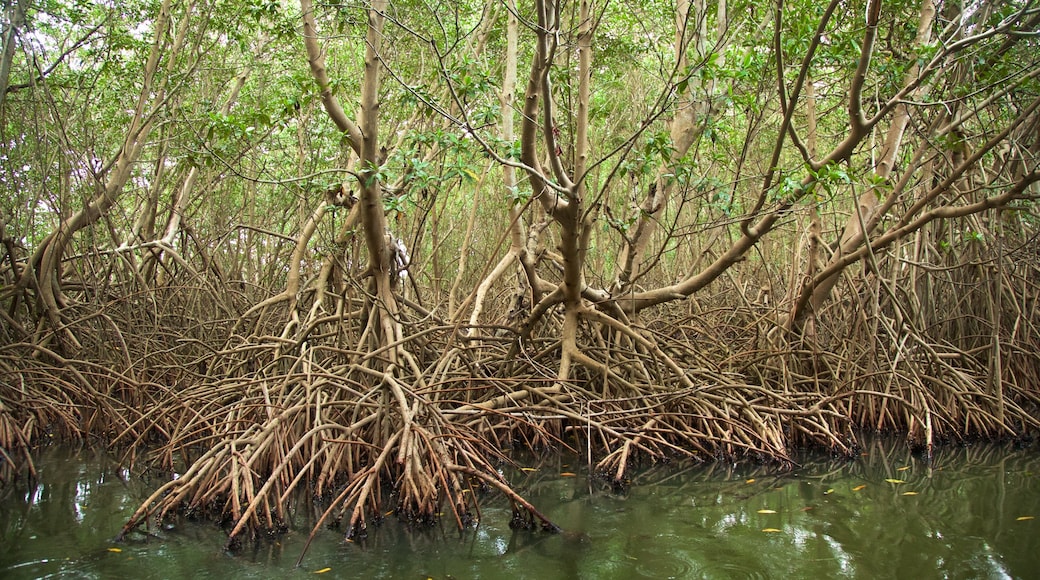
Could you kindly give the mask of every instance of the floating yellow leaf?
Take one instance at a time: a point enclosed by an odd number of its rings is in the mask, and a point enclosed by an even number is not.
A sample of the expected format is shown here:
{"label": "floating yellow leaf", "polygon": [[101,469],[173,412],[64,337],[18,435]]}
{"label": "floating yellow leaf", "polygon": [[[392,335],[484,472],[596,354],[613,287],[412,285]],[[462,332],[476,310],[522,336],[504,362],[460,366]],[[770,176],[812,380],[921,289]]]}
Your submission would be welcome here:
{"label": "floating yellow leaf", "polygon": [[123,552],[121,548],[111,547],[107,549],[108,552],[119,553]]}
{"label": "floating yellow leaf", "polygon": [[314,571],[314,574],[323,574],[328,572],[332,570],[332,568],[331,567],[327,567],[322,569]]}
{"label": "floating yellow leaf", "polygon": [[896,484],[901,484],[906,483],[905,481],[900,479],[886,478],[885,481],[889,483]]}
{"label": "floating yellow leaf", "polygon": [[802,508],[799,511],[806,512],[813,510],[815,508],[812,506],[806,506]]}
{"label": "floating yellow leaf", "polygon": [[559,475],[562,477],[575,477],[576,475],[575,473],[569,472],[563,472]]}
{"label": "floating yellow leaf", "polygon": [[899,472],[905,471],[910,469],[910,466],[904,466],[897,468],[897,471],[901,471]]}
{"label": "floating yellow leaf", "polygon": [[744,482],[747,484],[751,484],[755,482],[755,479],[753,478],[749,479],[748,479]]}
{"label": "floating yellow leaf", "polygon": [[774,514],[778,513],[774,510],[770,509],[761,509],[756,512],[759,514]]}
{"label": "floating yellow leaf", "polygon": [[1016,521],[1027,521],[1032,520],[1036,517],[1034,516],[1021,516],[1016,518]]}
{"label": "floating yellow leaf", "polygon": [[766,528],[762,530],[762,532],[769,533],[778,533],[782,531],[781,529],[773,528]]}
{"label": "floating yellow leaf", "polygon": [[537,471],[537,468],[526,467],[522,467],[521,470],[527,472],[533,472]]}
{"label": "floating yellow leaf", "polygon": [[389,516],[393,514],[395,512],[392,510],[385,512],[384,516]]}
{"label": "floating yellow leaf", "polygon": [[857,492],[862,490],[866,488],[866,485],[862,485],[862,484],[853,488],[852,491]]}
{"label": "floating yellow leaf", "polygon": [[828,495],[832,494],[835,490],[832,488],[830,488],[823,492],[824,495]]}
{"label": "floating yellow leaf", "polygon": [[918,495],[918,492],[912,491],[909,491],[905,492],[901,495],[908,496],[914,496]]}

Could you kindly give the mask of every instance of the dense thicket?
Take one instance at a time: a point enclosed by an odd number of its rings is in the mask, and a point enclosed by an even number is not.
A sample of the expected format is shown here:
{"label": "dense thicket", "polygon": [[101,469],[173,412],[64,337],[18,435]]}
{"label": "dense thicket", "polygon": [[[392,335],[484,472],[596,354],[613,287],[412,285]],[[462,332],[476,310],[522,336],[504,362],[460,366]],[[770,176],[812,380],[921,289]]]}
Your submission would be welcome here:
{"label": "dense thicket", "polygon": [[363,3],[130,1],[108,4],[15,0],[4,4],[0,84],[0,479],[32,468],[32,447],[51,438],[97,439],[178,476],[159,488],[127,525],[128,530],[183,508],[226,520],[231,540],[284,525],[289,496],[303,488],[328,500],[322,523],[343,520],[350,536],[387,511],[424,522],[445,513],[463,526],[475,516],[481,490],[494,489],[514,502],[517,525],[551,522],[511,489],[495,466],[511,448],[573,449],[619,485],[635,458],[785,457],[793,445],[819,445],[849,455],[857,429],[899,430],[925,449],[946,438],[1022,436],[1038,428],[1038,197],[1040,193],[1040,7],[1033,0],[990,3],[915,1],[754,2],[551,0],[431,3],[378,0]]}

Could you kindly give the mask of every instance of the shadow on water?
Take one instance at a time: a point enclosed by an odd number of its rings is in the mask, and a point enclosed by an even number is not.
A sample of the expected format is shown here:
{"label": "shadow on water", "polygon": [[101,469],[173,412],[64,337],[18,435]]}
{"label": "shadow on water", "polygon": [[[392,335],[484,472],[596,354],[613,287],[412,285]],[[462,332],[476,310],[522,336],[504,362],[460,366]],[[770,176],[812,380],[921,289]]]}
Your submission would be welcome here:
{"label": "shadow on water", "polygon": [[234,555],[222,552],[224,533],[214,524],[178,521],[118,544],[111,540],[156,483],[132,476],[103,451],[65,447],[46,448],[39,459],[40,483],[30,486],[23,482],[0,490],[0,578],[257,578],[309,576],[383,578],[944,578],[1030,578],[1040,570],[1040,446],[984,445],[941,447],[930,464],[897,442],[874,439],[855,462],[805,455],[796,469],[781,472],[769,465],[657,465],[634,472],[632,487],[622,495],[592,479],[574,459],[555,456],[537,462],[522,460],[524,469],[507,473],[521,491],[565,529],[559,534],[509,529],[510,507],[493,496],[483,502],[481,524],[460,534],[447,518],[440,526],[413,530],[392,520],[372,530],[364,546],[346,543],[336,530],[325,530],[309,549],[302,568],[293,568],[310,528],[313,506],[304,500],[289,533]]}

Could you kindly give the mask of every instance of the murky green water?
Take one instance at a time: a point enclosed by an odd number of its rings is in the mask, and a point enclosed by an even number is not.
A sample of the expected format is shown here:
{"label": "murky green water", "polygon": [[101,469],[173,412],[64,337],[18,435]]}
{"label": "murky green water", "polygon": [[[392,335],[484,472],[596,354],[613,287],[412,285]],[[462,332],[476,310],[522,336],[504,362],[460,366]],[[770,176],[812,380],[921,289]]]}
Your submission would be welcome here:
{"label": "murky green water", "polygon": [[311,546],[301,568],[294,567],[309,528],[301,515],[299,529],[278,540],[234,556],[222,552],[224,534],[214,525],[183,522],[155,538],[116,543],[110,540],[154,484],[132,478],[101,452],[56,448],[45,451],[39,465],[42,482],[28,489],[25,484],[0,490],[0,578],[260,578],[311,577],[320,570],[325,578],[591,578],[1016,578],[1040,578],[1040,447],[980,446],[941,448],[930,466],[901,445],[874,442],[856,462],[805,459],[795,472],[778,473],[768,467],[715,465],[688,467],[660,466],[639,473],[630,492],[619,496],[588,482],[581,467],[556,458],[513,476],[521,491],[567,531],[561,534],[510,530],[508,506],[490,497],[484,504],[481,525],[460,535],[448,521],[442,529],[409,530],[393,520],[374,530],[365,546],[345,543],[336,531],[324,531]]}

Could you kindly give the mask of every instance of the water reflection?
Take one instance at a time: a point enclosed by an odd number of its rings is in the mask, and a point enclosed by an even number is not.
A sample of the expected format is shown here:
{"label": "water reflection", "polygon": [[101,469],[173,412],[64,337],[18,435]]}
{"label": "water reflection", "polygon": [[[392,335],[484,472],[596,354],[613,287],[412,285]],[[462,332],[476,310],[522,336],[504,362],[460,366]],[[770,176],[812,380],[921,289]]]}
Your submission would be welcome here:
{"label": "water reflection", "polygon": [[292,533],[234,556],[222,552],[223,532],[211,524],[184,522],[119,545],[110,540],[155,483],[131,477],[102,452],[56,448],[47,450],[39,462],[41,481],[37,486],[12,486],[0,491],[0,578],[258,578],[304,576],[329,567],[328,577],[405,578],[782,578],[794,577],[903,578],[1029,578],[1040,568],[1040,455],[1037,448],[990,445],[941,448],[930,464],[895,442],[871,441],[857,462],[805,456],[798,469],[781,472],[770,466],[715,464],[689,466],[655,465],[637,472],[630,492],[620,495],[586,478],[580,467],[561,457],[523,465],[534,470],[507,472],[523,493],[566,530],[557,535],[508,529],[509,507],[493,497],[483,502],[480,526],[460,534],[446,521],[444,526],[413,531],[393,521],[374,530],[364,546],[344,543],[337,531],[325,531],[310,548],[301,570],[294,567],[316,508],[301,500]]}

